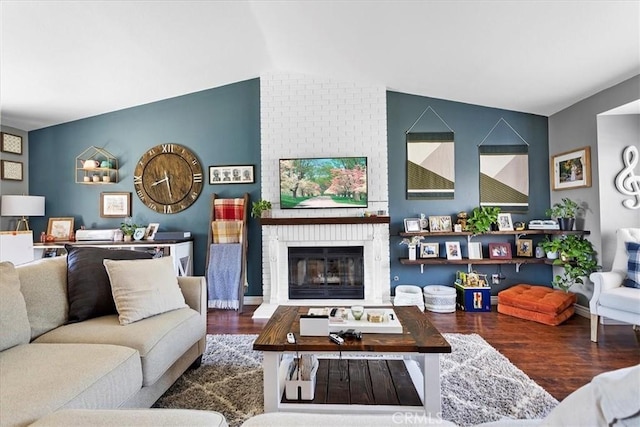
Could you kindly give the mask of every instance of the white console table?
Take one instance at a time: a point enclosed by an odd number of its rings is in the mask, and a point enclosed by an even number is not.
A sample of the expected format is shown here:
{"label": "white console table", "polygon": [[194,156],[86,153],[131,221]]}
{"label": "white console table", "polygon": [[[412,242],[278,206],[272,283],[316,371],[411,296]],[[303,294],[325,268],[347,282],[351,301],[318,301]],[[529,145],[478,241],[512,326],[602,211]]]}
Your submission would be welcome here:
{"label": "white console table", "polygon": [[65,253],[65,243],[73,246],[92,247],[98,247],[121,250],[131,250],[144,251],[156,256],[173,256],[174,268],[177,276],[189,276],[193,275],[193,243],[192,239],[183,239],[181,240],[153,241],[116,242],[110,241],[86,241],[43,243],[37,243],[33,244],[34,258],[37,259],[45,257],[61,255]]}

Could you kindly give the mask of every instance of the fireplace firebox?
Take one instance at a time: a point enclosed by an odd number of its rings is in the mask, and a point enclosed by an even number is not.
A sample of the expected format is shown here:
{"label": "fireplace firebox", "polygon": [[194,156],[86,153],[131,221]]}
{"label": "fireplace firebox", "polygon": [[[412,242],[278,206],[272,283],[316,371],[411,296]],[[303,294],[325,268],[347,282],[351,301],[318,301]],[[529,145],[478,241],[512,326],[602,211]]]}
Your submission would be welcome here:
{"label": "fireplace firebox", "polygon": [[347,247],[335,246],[328,247],[288,247],[289,282],[289,299],[364,299],[364,259],[362,246],[351,246]]}

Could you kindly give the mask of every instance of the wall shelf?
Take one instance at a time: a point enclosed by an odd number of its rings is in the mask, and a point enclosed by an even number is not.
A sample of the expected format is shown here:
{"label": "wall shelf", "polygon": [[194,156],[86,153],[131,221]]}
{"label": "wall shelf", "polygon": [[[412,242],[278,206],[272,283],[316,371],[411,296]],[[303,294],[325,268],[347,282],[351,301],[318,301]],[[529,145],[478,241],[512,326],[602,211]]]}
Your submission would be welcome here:
{"label": "wall shelf", "polygon": [[390,216],[372,216],[370,217],[308,217],[304,218],[300,217],[292,218],[260,218],[260,224],[263,225],[307,225],[330,224],[386,224],[390,223]]}
{"label": "wall shelf", "polygon": [[[91,146],[76,157],[75,164],[75,182],[81,184],[96,185],[113,184],[118,182],[118,162],[117,158],[107,151],[101,148]],[[97,161],[99,166],[89,167],[85,167],[85,161]],[[101,167],[106,163],[109,167]]]}

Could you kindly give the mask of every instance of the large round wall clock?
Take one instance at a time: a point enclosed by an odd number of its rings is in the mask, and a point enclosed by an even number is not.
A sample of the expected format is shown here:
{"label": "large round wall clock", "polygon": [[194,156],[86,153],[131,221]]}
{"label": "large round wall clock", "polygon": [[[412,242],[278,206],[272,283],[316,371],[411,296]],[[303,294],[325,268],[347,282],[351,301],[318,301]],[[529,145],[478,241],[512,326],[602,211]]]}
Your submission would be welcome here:
{"label": "large round wall clock", "polygon": [[159,213],[172,214],[185,210],[195,202],[203,190],[203,172],[201,164],[195,154],[186,147],[176,144],[167,143],[152,147],[143,154],[137,164],[134,173],[134,187],[139,198],[147,207]]}

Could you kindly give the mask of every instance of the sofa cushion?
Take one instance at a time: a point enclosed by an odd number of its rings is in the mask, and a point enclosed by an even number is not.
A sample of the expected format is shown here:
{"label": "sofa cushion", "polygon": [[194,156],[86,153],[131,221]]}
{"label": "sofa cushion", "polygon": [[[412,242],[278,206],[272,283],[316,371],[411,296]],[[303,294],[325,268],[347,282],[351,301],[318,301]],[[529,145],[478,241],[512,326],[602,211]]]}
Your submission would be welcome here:
{"label": "sofa cushion", "polygon": [[536,312],[556,315],[561,313],[571,306],[576,303],[578,297],[574,294],[541,286],[536,286],[525,284],[519,284],[498,293],[498,305],[503,304]]}
{"label": "sofa cushion", "polygon": [[11,262],[0,262],[0,351],[7,349],[20,344],[27,344],[30,340],[31,331],[27,313],[25,300],[20,290],[20,283],[18,274]]}
{"label": "sofa cushion", "polygon": [[0,353],[0,419],[3,426],[27,425],[58,409],[65,408],[117,408],[138,392],[142,383],[140,361],[137,351],[131,348],[109,345],[61,344],[27,344],[11,348]]}
{"label": "sofa cushion", "polygon": [[130,250],[113,250],[104,248],[88,247],[81,247],[64,245],[68,253],[67,258],[67,280],[69,307],[68,322],[79,322],[91,318],[116,313],[116,309],[112,295],[110,283],[103,264],[104,259],[120,260],[147,259],[153,257],[145,252]]}
{"label": "sofa cushion", "polygon": [[213,411],[182,409],[128,409],[108,410],[67,409],[56,412],[38,420],[32,427],[120,427],[124,426],[151,427],[227,427],[228,425],[224,416],[220,413]]}
{"label": "sofa cushion", "polygon": [[68,310],[67,289],[67,271],[66,256],[46,258],[15,267],[20,279],[21,291],[25,300],[29,322],[31,326],[31,340],[46,332],[66,323]]}
{"label": "sofa cushion", "polygon": [[640,313],[640,291],[637,289],[625,287],[617,287],[601,294],[599,300],[599,305],[629,312],[632,313]]}
{"label": "sofa cushion", "polygon": [[145,386],[154,384],[156,380],[166,372],[186,351],[206,334],[206,326],[203,322],[199,313],[189,308],[182,308],[123,326],[119,323],[117,315],[111,315],[91,319],[77,323],[65,325],[39,337],[35,342],[42,343],[86,343],[115,344],[133,348],[138,350],[142,362],[143,382]]}
{"label": "sofa cushion", "polygon": [[152,316],[187,306],[177,281],[174,270],[172,257],[163,257],[157,259],[130,261],[117,261],[105,259],[104,264],[109,277],[114,301],[119,315],[120,324],[125,325]]}
{"label": "sofa cushion", "polygon": [[575,312],[574,306],[569,307],[563,311],[557,314],[551,313],[544,313],[512,306],[505,304],[498,304],[497,311],[500,313],[527,320],[533,321],[552,326],[557,326],[569,319]]}
{"label": "sofa cushion", "polygon": [[640,244],[633,242],[626,242],[626,247],[628,255],[627,270],[627,277],[624,283],[624,286],[636,288],[640,288]]}

